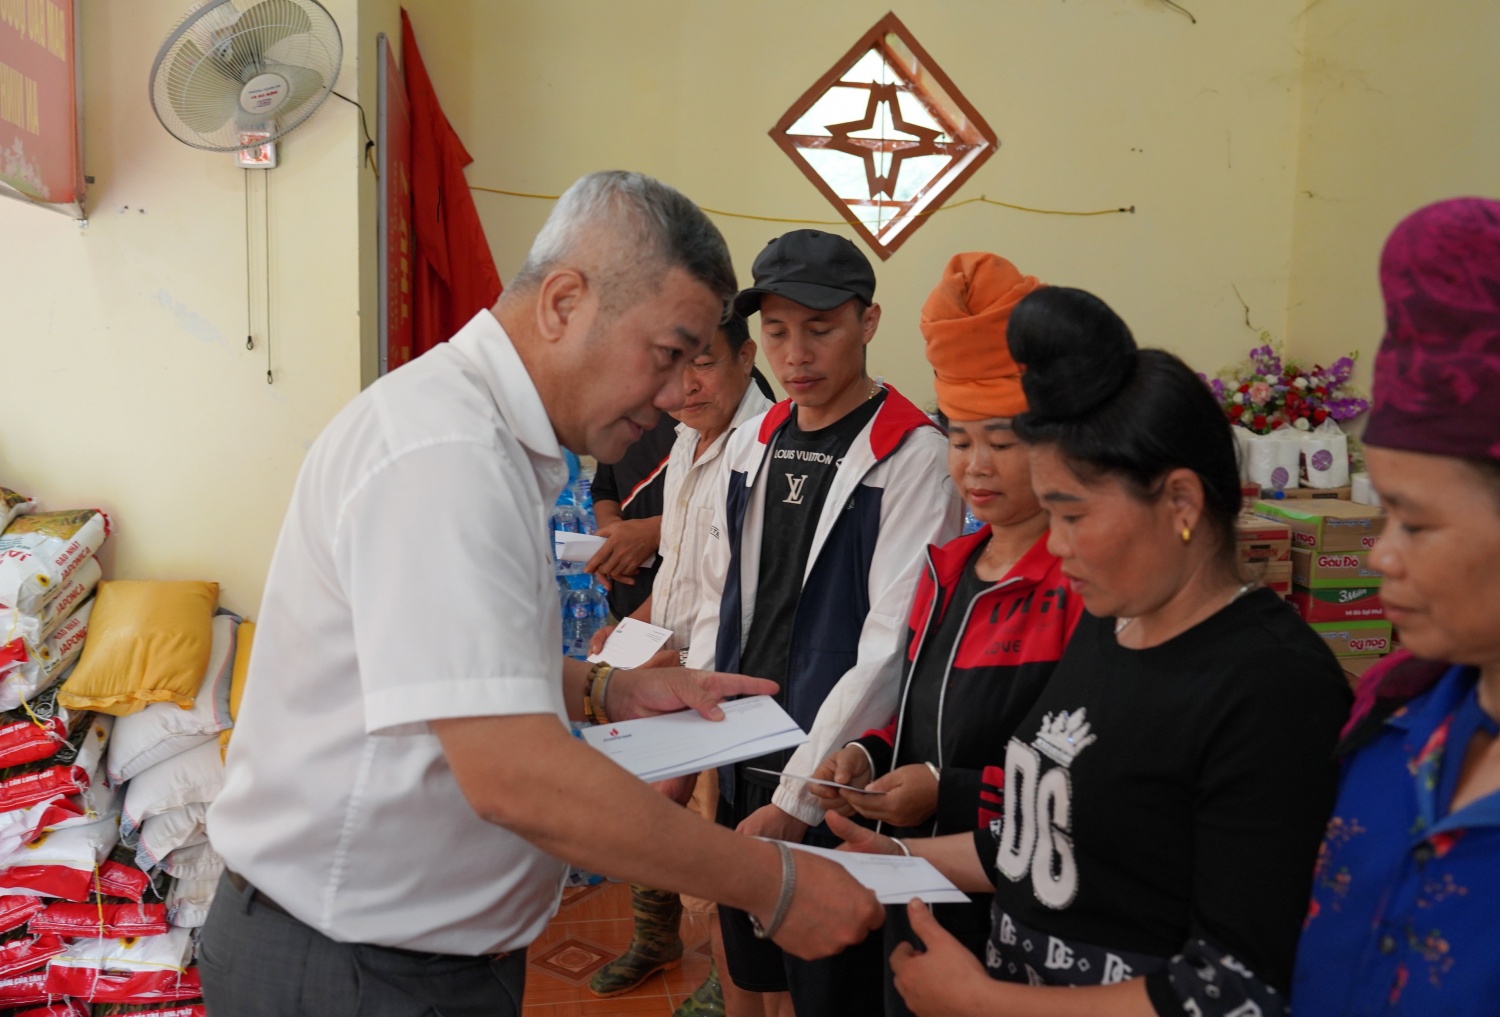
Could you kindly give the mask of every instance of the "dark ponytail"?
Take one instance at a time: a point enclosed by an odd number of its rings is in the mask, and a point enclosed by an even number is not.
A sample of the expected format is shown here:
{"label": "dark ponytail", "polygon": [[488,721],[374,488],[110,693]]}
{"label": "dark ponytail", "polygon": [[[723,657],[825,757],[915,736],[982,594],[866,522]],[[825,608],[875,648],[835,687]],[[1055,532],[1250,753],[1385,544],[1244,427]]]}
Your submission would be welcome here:
{"label": "dark ponytail", "polygon": [[1021,299],[1011,314],[1007,338],[1013,357],[1026,368],[1021,381],[1030,408],[1014,420],[1015,433],[1028,444],[1056,446],[1075,473],[1087,481],[1106,474],[1121,477],[1136,496],[1149,502],[1159,496],[1161,480],[1173,469],[1188,468],[1198,476],[1204,491],[1206,516],[1226,564],[1234,568],[1235,526],[1241,503],[1235,445],[1228,420],[1203,381],[1177,357],[1160,349],[1139,349],[1127,326],[1105,303],[1084,290],[1046,286]]}

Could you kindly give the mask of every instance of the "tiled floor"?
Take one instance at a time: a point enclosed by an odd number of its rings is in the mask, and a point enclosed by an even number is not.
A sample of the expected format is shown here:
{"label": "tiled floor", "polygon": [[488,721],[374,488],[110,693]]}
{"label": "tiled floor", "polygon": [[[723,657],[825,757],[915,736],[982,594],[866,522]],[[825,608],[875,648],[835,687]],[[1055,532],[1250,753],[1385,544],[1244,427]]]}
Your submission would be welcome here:
{"label": "tiled floor", "polygon": [[686,947],[680,968],[654,975],[633,992],[607,999],[596,998],[586,986],[595,971],[626,948],[632,935],[629,886],[607,883],[597,886],[566,890],[559,913],[529,949],[524,1017],[612,1017],[616,1015],[646,1015],[666,1017],[705,979],[710,964],[708,935],[710,916],[686,911],[681,929]]}

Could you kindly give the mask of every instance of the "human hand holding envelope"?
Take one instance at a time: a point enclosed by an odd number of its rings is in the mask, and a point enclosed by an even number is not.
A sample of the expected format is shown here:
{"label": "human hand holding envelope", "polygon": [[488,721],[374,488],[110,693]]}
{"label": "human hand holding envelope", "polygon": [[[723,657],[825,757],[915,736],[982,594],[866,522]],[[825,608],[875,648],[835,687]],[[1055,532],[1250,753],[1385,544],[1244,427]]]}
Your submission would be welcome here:
{"label": "human hand holding envelope", "polygon": [[720,703],[724,718],[713,722],[689,710],[583,729],[583,740],[646,782],[654,782],[752,758],[802,744],[808,737],[770,695],[759,695]]}
{"label": "human hand holding envelope", "polygon": [[588,662],[595,663],[602,661],[622,669],[629,669],[643,666],[664,647],[673,631],[628,617],[621,620],[611,633],[599,652],[588,657]]}
{"label": "human hand holding envelope", "polygon": [[867,854],[812,847],[791,842],[790,847],[827,858],[843,866],[856,880],[876,894],[882,904],[903,904],[918,898],[927,903],[943,903],[966,902],[971,900],[925,858],[901,855]]}

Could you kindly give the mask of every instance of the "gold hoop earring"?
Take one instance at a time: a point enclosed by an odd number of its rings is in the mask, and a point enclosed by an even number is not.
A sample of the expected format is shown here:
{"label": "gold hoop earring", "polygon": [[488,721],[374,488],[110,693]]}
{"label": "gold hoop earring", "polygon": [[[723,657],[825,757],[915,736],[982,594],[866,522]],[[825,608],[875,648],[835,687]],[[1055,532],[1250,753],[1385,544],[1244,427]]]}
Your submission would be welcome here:
{"label": "gold hoop earring", "polygon": [[1184,526],[1180,534],[1182,542],[1185,546],[1190,543],[1192,534],[1190,528]]}

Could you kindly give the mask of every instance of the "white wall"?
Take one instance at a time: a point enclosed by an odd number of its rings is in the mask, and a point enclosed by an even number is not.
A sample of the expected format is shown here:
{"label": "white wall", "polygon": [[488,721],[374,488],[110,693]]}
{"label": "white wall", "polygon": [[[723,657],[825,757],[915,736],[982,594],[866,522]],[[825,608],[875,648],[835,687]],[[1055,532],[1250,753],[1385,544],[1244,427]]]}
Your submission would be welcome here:
{"label": "white wall", "polygon": [[[293,481],[307,446],[359,385],[358,209],[359,143],[356,110],[336,98],[285,142],[271,184],[273,386],[266,384],[265,350],[246,351],[245,180],[230,156],[193,150],[172,138],[158,123],[147,101],[148,74],[157,47],[190,4],[185,0],[85,0],[82,7],[86,172],[93,176],[88,226],[14,202],[0,201],[0,483],[27,492],[54,509],[96,505],[110,511],[118,530],[105,560],[110,578],[209,578],[222,583],[224,604],[253,615]],[[354,31],[355,0],[331,0],[326,4],[348,34]],[[346,38],[345,82],[353,81],[352,38]]]}

